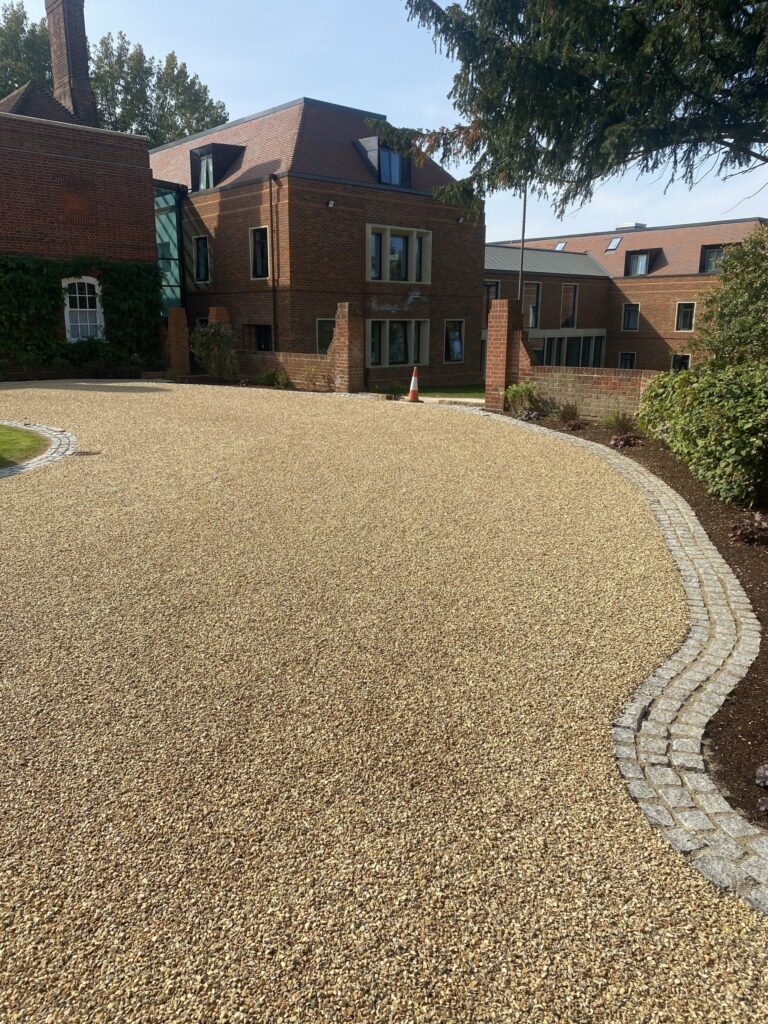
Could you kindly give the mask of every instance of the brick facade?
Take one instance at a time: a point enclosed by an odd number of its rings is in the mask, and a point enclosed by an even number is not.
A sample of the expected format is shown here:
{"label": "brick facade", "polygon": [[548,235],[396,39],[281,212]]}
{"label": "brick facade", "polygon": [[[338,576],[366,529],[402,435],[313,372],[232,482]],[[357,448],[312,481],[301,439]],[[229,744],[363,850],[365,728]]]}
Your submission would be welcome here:
{"label": "brick facade", "polygon": [[[565,244],[562,256],[584,252],[598,262],[609,276],[604,279],[594,279],[590,289],[581,285],[577,328],[605,327],[607,332],[605,368],[618,368],[621,353],[634,353],[637,369],[670,370],[674,354],[690,355],[692,364],[703,357],[695,354],[696,324],[705,295],[719,285],[717,274],[704,272],[703,253],[706,248],[739,244],[763,222],[758,217],[741,220],[651,228],[639,226],[617,228],[613,231],[530,239],[528,245],[556,257],[555,246]],[[553,327],[559,310],[554,275],[553,290],[543,289],[541,327]],[[651,253],[649,273],[641,276],[629,276],[627,261],[632,252]],[[677,331],[677,303],[695,303],[694,330]],[[639,304],[639,328],[635,331],[623,330],[623,308],[625,303]],[[502,289],[502,297],[517,297],[517,275],[510,275],[510,291]],[[525,282],[537,281],[536,274],[525,272]],[[608,249],[613,239],[621,239],[615,249]],[[486,272],[486,279],[500,276]],[[518,243],[504,243],[515,248]]]}
{"label": "brick facade", "polygon": [[623,370],[608,368],[573,368],[534,365],[526,331],[522,331],[522,306],[517,300],[500,299],[492,303],[488,321],[485,409],[497,413],[504,409],[504,392],[510,384],[530,382],[535,385],[537,396],[549,405],[560,406],[569,403],[576,406],[580,415],[588,419],[600,419],[616,411],[636,415],[645,389],[658,370]]}
{"label": "brick facade", "polygon": [[55,123],[0,112],[0,163],[2,167],[3,197],[0,207],[0,255],[27,255],[55,260],[86,256],[112,260],[157,261],[153,207],[154,194],[146,139],[64,123]]}

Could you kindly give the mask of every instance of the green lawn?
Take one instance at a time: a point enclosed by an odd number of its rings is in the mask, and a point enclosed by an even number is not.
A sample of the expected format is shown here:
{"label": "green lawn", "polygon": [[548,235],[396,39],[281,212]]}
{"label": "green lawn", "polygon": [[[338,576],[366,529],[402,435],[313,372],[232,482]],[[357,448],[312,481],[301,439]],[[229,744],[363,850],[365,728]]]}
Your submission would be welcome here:
{"label": "green lawn", "polygon": [[48,442],[38,435],[31,432],[0,425],[0,469],[11,467],[19,464],[42,453],[48,446]]}
{"label": "green lawn", "polygon": [[420,395],[427,397],[476,398],[483,399],[485,396],[485,389],[479,386],[474,388],[472,387],[448,386],[450,387],[435,388],[425,387],[420,389]]}

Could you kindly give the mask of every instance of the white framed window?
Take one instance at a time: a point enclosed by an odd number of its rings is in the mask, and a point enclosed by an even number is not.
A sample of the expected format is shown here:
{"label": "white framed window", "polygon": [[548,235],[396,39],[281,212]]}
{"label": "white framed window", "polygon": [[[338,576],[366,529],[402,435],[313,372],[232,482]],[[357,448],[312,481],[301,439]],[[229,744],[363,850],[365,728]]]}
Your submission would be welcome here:
{"label": "white framed window", "polygon": [[465,339],[464,335],[465,327],[465,320],[446,320],[444,334],[444,363],[460,363],[464,361],[465,347]]}
{"label": "white framed window", "polygon": [[634,370],[636,366],[636,352],[622,352],[619,354],[618,367],[620,369]]}
{"label": "white framed window", "polygon": [[63,279],[62,283],[64,294],[66,335],[68,340],[73,342],[93,338],[104,339],[105,324],[101,296],[101,287],[98,280],[93,277]]}
{"label": "white framed window", "polygon": [[572,283],[566,283],[562,285],[561,308],[561,319],[560,326],[564,328],[575,328],[577,323],[578,299],[579,288],[578,284]]}
{"label": "white framed window", "polygon": [[540,353],[537,357],[541,365],[573,367],[602,367],[605,353],[605,334],[581,332],[563,334],[547,334],[542,337],[543,347],[536,351]]}
{"label": "white framed window", "polygon": [[525,282],[523,288],[522,304],[523,320],[523,329],[536,329],[539,327],[540,315],[540,305],[541,283],[537,282]]}
{"label": "white framed window", "polygon": [[555,246],[555,251],[561,252],[565,250],[567,242],[563,241],[559,241]]}
{"label": "white framed window", "polygon": [[322,355],[326,355],[333,339],[335,327],[335,319],[331,318],[318,318],[316,321],[316,349],[318,354]]}
{"label": "white framed window", "polygon": [[270,273],[269,232],[266,226],[250,229],[249,235],[250,239],[250,256],[251,280],[269,279]]}
{"label": "white framed window", "polygon": [[622,331],[639,331],[640,309],[640,303],[624,303],[622,307]]}
{"label": "white framed window", "polygon": [[623,236],[615,236],[611,238],[611,239],[606,248],[605,252],[612,252],[616,251],[619,247],[621,243]]}
{"label": "white framed window", "polygon": [[414,365],[429,365],[429,344],[430,322],[426,320],[393,320],[366,320],[366,367],[371,368],[382,368]]}
{"label": "white framed window", "polygon": [[676,321],[675,332],[693,332],[695,323],[695,316],[696,302],[678,302],[676,306]]}
{"label": "white framed window", "polygon": [[686,371],[690,369],[691,362],[691,358],[690,354],[678,353],[674,353],[671,358],[671,370],[674,372]]}
{"label": "white framed window", "polygon": [[207,236],[195,236],[193,239],[194,263],[194,279],[196,283],[210,283],[210,263],[209,240]]}
{"label": "white framed window", "polygon": [[422,230],[389,226],[367,225],[366,232],[366,250],[367,280],[374,282],[418,283],[431,284],[432,245],[432,232]]}

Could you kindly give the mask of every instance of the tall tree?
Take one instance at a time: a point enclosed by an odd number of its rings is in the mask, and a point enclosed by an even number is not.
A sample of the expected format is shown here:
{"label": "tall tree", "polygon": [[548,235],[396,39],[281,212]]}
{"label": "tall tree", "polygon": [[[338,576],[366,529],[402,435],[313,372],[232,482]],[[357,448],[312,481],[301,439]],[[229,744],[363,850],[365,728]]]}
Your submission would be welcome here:
{"label": "tall tree", "polygon": [[[148,135],[152,147],[225,123],[228,116],[225,104],[212,100],[208,87],[171,53],[161,61],[148,56],[140,45],[133,45],[120,31],[115,38],[111,33],[103,37],[91,50],[91,75],[102,127],[120,131]],[[35,24],[30,23],[21,0],[15,0],[0,7],[0,98],[32,79],[43,88],[52,89],[52,82],[48,31],[45,20]]]}
{"label": "tall tree", "polygon": [[409,16],[431,30],[437,44],[460,65],[450,94],[463,121],[454,127],[408,133],[411,140],[441,158],[469,160],[472,170],[466,182],[479,197],[505,188],[520,191],[527,186],[552,199],[560,213],[569,205],[590,200],[597,180],[619,175],[631,168],[681,179],[692,187],[705,168],[723,176],[768,165],[768,0],[468,0],[445,7],[432,0],[406,0]]}
{"label": "tall tree", "polygon": [[31,23],[25,10],[23,0],[15,0],[0,6],[0,97],[4,97],[32,79],[42,88],[52,89],[52,76],[47,25],[45,19],[35,23]]}

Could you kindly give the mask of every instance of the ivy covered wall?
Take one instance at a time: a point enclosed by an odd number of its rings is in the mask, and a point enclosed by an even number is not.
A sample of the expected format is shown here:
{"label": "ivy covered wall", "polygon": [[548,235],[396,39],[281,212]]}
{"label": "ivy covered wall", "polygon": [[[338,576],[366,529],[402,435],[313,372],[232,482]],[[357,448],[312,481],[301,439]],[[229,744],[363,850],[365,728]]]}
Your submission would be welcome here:
{"label": "ivy covered wall", "polygon": [[[44,260],[32,257],[0,256],[0,372],[35,370],[67,374],[124,376],[162,367],[160,332],[162,305],[162,275],[157,265],[141,262],[112,262],[86,257],[63,261]],[[63,279],[95,276],[100,282],[105,323],[105,340],[67,341],[65,332]]]}

